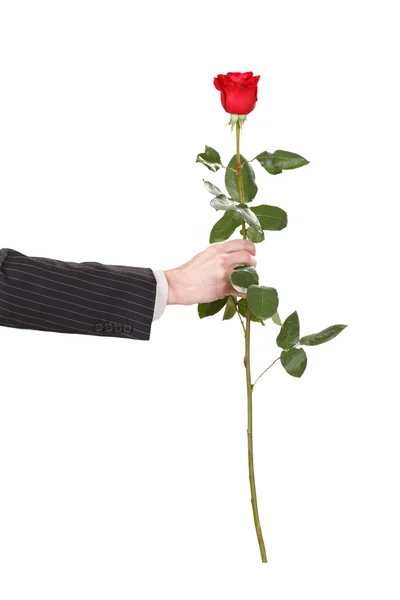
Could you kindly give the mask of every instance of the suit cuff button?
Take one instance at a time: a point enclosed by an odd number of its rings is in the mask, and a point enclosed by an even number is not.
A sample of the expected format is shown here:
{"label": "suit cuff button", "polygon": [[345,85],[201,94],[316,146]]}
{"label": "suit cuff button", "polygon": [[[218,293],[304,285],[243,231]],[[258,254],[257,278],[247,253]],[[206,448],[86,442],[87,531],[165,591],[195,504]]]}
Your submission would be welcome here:
{"label": "suit cuff button", "polygon": [[131,333],[132,329],[132,328],[129,324],[125,324],[123,328],[124,333],[128,334]]}
{"label": "suit cuff button", "polygon": [[94,327],[95,331],[98,332],[102,332],[104,328],[103,324],[101,323],[96,323]]}
{"label": "suit cuff button", "polygon": [[122,325],[118,323],[114,325],[114,330],[115,332],[120,333],[122,330]]}
{"label": "suit cuff button", "polygon": [[104,327],[105,331],[110,332],[113,330],[113,326],[112,323],[106,323]]}

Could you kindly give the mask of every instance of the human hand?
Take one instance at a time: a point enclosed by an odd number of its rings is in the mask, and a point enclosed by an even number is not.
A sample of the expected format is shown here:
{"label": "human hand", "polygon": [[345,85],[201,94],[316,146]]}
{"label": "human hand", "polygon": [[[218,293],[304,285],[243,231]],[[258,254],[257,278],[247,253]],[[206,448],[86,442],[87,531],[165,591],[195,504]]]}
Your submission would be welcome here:
{"label": "human hand", "polygon": [[255,267],[257,262],[255,257],[256,247],[252,240],[235,239],[210,245],[203,251],[195,255],[192,259],[178,267],[164,272],[168,283],[168,295],[167,304],[177,304],[188,305],[215,301],[229,295],[245,298],[246,294],[236,290],[230,283],[229,276],[237,266],[251,266]]}

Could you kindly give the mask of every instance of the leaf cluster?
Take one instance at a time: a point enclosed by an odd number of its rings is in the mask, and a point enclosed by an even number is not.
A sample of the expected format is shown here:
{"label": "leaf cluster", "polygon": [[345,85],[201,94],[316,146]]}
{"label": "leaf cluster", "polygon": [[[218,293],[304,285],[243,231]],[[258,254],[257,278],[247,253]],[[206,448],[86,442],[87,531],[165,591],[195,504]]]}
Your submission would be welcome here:
{"label": "leaf cluster", "polygon": [[[209,204],[217,211],[223,211],[223,215],[212,227],[209,238],[210,243],[222,242],[228,239],[241,224],[243,229],[247,223],[246,237],[255,243],[265,240],[265,231],[280,231],[288,225],[288,217],[286,211],[277,206],[262,204],[255,206],[251,204],[258,192],[254,171],[250,163],[256,159],[263,169],[273,176],[279,174],[286,170],[292,170],[309,164],[308,160],[298,154],[278,149],[272,153],[263,151],[250,161],[240,154],[243,196],[243,201],[241,202],[237,172],[237,155],[233,155],[226,167],[223,166],[219,152],[206,144],[204,152],[197,155],[196,161],[201,163],[214,173],[222,168],[226,168],[224,181],[226,193],[210,181],[203,179],[204,187],[213,197]],[[225,307],[222,320],[230,320],[237,312],[245,318],[248,308],[251,320],[265,326],[265,321],[270,318],[280,329],[277,339],[277,345],[282,349],[280,361],[286,372],[295,377],[301,377],[307,367],[307,356],[303,348],[296,348],[297,345],[313,346],[321,344],[335,338],[347,325],[333,325],[317,333],[300,338],[299,318],[295,310],[282,324],[278,312],[279,298],[276,288],[260,285],[258,273],[254,267],[243,265],[236,268],[229,277],[231,284],[238,292],[245,293],[246,297],[239,300],[233,294],[211,302],[197,304],[199,318],[215,315]]]}

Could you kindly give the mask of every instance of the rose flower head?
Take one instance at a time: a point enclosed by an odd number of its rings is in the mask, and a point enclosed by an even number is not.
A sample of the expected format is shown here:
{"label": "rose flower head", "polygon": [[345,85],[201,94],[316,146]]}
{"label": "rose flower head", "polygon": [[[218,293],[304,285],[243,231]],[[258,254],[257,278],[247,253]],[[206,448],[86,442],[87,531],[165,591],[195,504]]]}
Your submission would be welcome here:
{"label": "rose flower head", "polygon": [[221,92],[221,103],[226,112],[236,115],[247,115],[254,109],[257,101],[257,86],[260,75],[254,76],[252,71],[243,73],[237,72],[229,72],[225,75],[221,74],[214,78],[214,85],[217,90]]}

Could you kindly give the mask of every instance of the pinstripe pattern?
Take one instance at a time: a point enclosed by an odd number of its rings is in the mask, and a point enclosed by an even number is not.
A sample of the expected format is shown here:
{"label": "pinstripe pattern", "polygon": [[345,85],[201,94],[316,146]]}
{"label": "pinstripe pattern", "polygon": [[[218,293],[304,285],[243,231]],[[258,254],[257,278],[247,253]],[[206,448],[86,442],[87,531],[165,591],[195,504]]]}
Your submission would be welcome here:
{"label": "pinstripe pattern", "polygon": [[0,326],[66,333],[87,334],[145,340],[150,339],[156,297],[157,281],[151,268],[107,265],[96,262],[69,262],[40,257],[30,257],[10,248],[2,248],[0,252]]}

